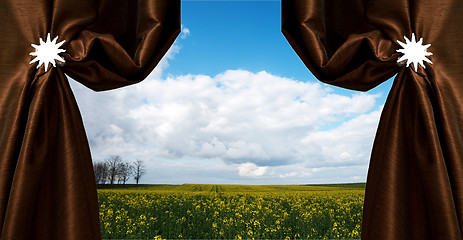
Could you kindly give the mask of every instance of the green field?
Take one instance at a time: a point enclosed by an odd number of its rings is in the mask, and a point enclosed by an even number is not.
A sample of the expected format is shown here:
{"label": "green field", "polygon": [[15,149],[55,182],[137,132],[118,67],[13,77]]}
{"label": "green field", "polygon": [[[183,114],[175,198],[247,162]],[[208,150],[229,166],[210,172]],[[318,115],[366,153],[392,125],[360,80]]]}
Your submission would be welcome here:
{"label": "green field", "polygon": [[317,185],[217,185],[194,184],[174,185],[119,185],[115,186],[103,185],[99,186],[98,192],[102,233],[103,239],[241,239],[282,239],[286,238],[295,239],[359,239],[365,183],[355,183],[353,184]]}

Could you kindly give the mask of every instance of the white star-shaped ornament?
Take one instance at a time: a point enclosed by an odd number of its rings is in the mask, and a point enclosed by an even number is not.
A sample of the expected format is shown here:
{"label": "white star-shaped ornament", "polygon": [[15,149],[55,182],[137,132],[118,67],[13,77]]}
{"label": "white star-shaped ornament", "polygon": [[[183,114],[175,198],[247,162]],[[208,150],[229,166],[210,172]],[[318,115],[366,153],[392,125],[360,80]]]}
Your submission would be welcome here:
{"label": "white star-shaped ornament", "polygon": [[422,37],[417,43],[413,32],[411,41],[405,36],[404,36],[406,43],[404,43],[398,40],[396,41],[404,48],[395,51],[405,54],[396,61],[401,64],[403,61],[407,60],[406,67],[409,67],[410,63],[413,63],[415,73],[418,69],[418,62],[425,69],[424,61],[428,62],[428,63],[432,64],[432,62],[426,57],[434,54],[425,50],[432,44],[422,45],[423,39]]}
{"label": "white star-shaped ornament", "polygon": [[65,52],[65,50],[58,48],[66,41],[64,40],[56,44],[58,37],[57,35],[51,42],[50,33],[48,33],[46,42],[45,43],[41,37],[40,40],[40,45],[32,44],[30,45],[36,49],[35,53],[34,51],[29,54],[36,57],[29,63],[31,64],[38,61],[37,70],[43,63],[46,72],[50,63],[56,68],[56,61],[65,62],[65,60],[59,56],[59,53]]}

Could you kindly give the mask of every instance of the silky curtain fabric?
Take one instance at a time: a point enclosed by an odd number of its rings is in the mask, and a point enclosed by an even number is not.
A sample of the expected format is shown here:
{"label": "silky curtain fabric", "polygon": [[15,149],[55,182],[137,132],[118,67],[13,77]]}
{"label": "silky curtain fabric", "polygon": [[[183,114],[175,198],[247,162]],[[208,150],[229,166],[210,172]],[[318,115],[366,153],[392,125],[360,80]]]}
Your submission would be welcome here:
{"label": "silky curtain fabric", "polygon": [[[366,186],[361,239],[371,240],[386,239],[462,239],[463,221],[463,50],[461,42],[463,38],[463,0],[434,1],[430,0],[374,0],[282,0],[282,32],[304,63],[320,81],[344,88],[366,91],[397,74],[383,110],[373,147]],[[396,41],[405,42],[404,37],[411,38],[413,32],[425,44],[433,44],[427,50],[433,53],[429,58],[434,64],[426,64],[426,69],[419,67],[417,73],[410,67],[400,66],[395,62],[402,54],[395,51],[401,47]]]}
{"label": "silky curtain fabric", "polygon": [[[0,5],[0,210],[0,239],[101,239],[97,194],[90,153],[79,110],[65,74],[95,90],[113,89],[138,82],[145,78],[161,59],[180,32],[180,0],[1,0]],[[31,44],[39,44],[39,38],[46,38],[48,32],[52,38],[58,36],[58,42],[65,40],[61,48],[67,50],[60,55],[67,61],[64,66],[54,68],[50,65],[47,72],[43,67],[36,69],[37,63],[28,64],[35,57],[28,54],[35,51]]]}

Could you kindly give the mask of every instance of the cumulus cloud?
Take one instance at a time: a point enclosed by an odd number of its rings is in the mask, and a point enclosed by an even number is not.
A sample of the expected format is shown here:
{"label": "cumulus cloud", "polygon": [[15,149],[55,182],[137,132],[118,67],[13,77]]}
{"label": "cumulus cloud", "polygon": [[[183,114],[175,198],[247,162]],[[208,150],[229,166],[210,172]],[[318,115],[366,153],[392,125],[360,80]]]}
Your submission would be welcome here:
{"label": "cumulus cloud", "polygon": [[[137,146],[154,145],[165,154],[175,157],[194,156],[201,158],[219,158],[230,163],[242,163],[250,161],[262,166],[283,165],[306,158],[302,154],[317,146],[322,142],[328,145],[330,140],[344,139],[361,135],[365,126],[349,131],[341,129],[337,132],[323,132],[317,131],[326,124],[345,120],[371,110],[378,96],[361,93],[349,97],[333,94],[331,89],[318,83],[300,82],[263,72],[254,73],[243,70],[230,70],[216,76],[181,76],[164,79],[148,79],[138,85],[105,93],[88,94],[80,103],[84,115],[94,115],[86,119],[93,148],[109,149],[107,143],[119,149],[132,144]],[[90,110],[96,102],[105,104],[104,110]],[[324,159],[319,159],[318,162],[325,162],[326,155]],[[351,124],[358,125],[355,121]]]}
{"label": "cumulus cloud", "polygon": [[369,158],[373,142],[375,132],[377,128],[382,108],[381,106],[380,108],[367,114],[362,114],[350,120],[343,123],[339,127],[324,131],[317,131],[310,134],[302,140],[302,143],[313,146],[318,149],[319,156],[324,160],[322,161],[307,161],[307,167],[336,166],[344,166],[366,164]]}
{"label": "cumulus cloud", "polygon": [[[217,171],[226,172],[231,182],[236,182],[241,177],[261,177],[288,179],[302,179],[316,175],[314,169],[359,166],[364,169],[368,163],[369,155],[381,109],[374,109],[376,99],[380,96],[366,93],[357,93],[347,96],[335,94],[332,88],[317,82],[303,82],[271,74],[265,71],[253,72],[242,70],[227,70],[215,76],[199,75],[163,76],[162,74],[168,66],[168,60],[172,59],[181,49],[175,43],[160,63],[145,81],[135,85],[116,90],[104,92],[93,92],[75,83],[71,84],[81,110],[93,156],[98,160],[113,153],[134,159],[142,159],[150,162],[152,172],[156,172],[155,167],[170,166],[185,159],[192,159],[199,164],[211,161],[222,164]],[[190,31],[182,26],[182,34],[188,35]],[[187,169],[188,164],[175,167]],[[229,171],[236,171],[235,177]],[[351,173],[347,178],[356,175]]]}
{"label": "cumulus cloud", "polygon": [[251,162],[247,162],[247,163],[240,164],[238,167],[239,173],[240,176],[249,177],[256,177],[263,176],[266,172],[268,168],[269,167],[260,167]]}

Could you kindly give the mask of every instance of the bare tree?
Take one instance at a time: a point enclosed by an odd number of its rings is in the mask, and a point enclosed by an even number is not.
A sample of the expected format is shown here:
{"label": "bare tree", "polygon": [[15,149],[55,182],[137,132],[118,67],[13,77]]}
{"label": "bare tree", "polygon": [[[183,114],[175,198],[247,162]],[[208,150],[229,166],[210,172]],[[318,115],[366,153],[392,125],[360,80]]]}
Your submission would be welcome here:
{"label": "bare tree", "polygon": [[104,184],[106,181],[108,173],[108,167],[107,163],[103,162],[97,162],[93,163],[93,165],[94,170],[95,180],[97,184]]}
{"label": "bare tree", "polygon": [[133,168],[129,163],[125,162],[121,162],[119,165],[117,179],[119,184],[121,183],[126,184],[127,180],[129,179],[131,174],[132,174]]}
{"label": "bare tree", "polygon": [[141,160],[137,160],[133,163],[134,165],[134,166],[132,174],[137,184],[138,184],[141,178],[146,172],[146,170],[143,164],[143,161]]}
{"label": "bare tree", "polygon": [[116,155],[111,155],[106,159],[106,163],[108,167],[108,179],[110,184],[114,184],[115,180],[117,180],[119,174],[120,168],[121,162],[122,164],[122,159],[120,156]]}

